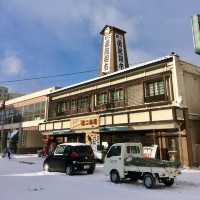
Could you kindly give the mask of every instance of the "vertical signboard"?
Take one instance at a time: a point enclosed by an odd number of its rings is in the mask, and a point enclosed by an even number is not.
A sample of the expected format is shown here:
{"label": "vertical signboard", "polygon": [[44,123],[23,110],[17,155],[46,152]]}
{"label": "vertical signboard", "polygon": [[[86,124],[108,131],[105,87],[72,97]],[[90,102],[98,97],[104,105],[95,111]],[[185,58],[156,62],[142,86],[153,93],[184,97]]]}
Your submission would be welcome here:
{"label": "vertical signboard", "polygon": [[124,53],[124,49],[123,36],[120,34],[116,33],[115,36],[116,51],[117,65],[117,70],[121,70],[125,68],[125,62]]}
{"label": "vertical signboard", "polygon": [[195,52],[196,53],[200,55],[200,15],[194,15],[192,18],[192,24],[193,40]]}
{"label": "vertical signboard", "polygon": [[111,50],[112,34],[110,33],[110,29],[108,26],[105,30],[104,34],[105,34],[103,38],[103,57],[102,68],[102,72],[106,73],[110,72],[110,66]]}

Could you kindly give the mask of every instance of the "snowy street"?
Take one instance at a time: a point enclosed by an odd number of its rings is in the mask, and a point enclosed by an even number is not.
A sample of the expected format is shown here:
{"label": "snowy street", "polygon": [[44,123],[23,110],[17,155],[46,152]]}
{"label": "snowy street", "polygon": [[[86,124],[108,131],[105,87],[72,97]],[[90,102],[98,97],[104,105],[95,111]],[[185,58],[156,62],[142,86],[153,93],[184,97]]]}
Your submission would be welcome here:
{"label": "snowy street", "polygon": [[63,200],[69,199],[80,200],[78,199],[87,200],[98,200],[103,199],[108,200],[139,199],[143,200],[147,199],[162,200],[168,199],[195,200],[200,200],[200,170],[183,170],[181,175],[177,179],[172,187],[168,188],[161,185],[157,186],[155,189],[149,190],[145,188],[141,182],[131,183],[114,184],[109,181],[109,178],[104,176],[103,171],[103,165],[97,165],[95,173],[92,175],[84,175],[66,176],[65,174],[52,172],[50,173],[46,173],[42,171],[42,167],[43,159],[35,156],[19,156],[9,160],[6,158],[0,158],[0,199],[3,200],[45,200],[57,200],[55,199]]}

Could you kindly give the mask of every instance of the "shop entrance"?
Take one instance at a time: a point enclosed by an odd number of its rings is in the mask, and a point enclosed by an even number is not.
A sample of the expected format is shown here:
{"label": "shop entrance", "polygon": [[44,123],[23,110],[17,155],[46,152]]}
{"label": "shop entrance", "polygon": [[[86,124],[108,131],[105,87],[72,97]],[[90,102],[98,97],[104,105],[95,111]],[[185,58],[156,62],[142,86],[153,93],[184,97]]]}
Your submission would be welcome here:
{"label": "shop entrance", "polygon": [[80,143],[85,143],[85,133],[72,133],[74,134],[52,135],[44,135],[43,138],[43,148],[44,154],[48,154],[54,151],[54,150],[58,144],[65,143],[73,143],[71,142]]}
{"label": "shop entrance", "polygon": [[100,133],[100,143],[102,151],[102,152],[106,153],[112,144],[118,143],[129,142],[142,143],[143,146],[150,146],[156,144],[157,144],[157,142],[155,138],[153,133],[144,131],[132,132],[134,131],[128,131],[126,132],[108,132]]}
{"label": "shop entrance", "polygon": [[66,142],[70,143],[75,142],[76,143],[77,142],[81,143],[85,143],[85,134],[83,133],[79,134],[75,134],[64,136],[64,142]]}

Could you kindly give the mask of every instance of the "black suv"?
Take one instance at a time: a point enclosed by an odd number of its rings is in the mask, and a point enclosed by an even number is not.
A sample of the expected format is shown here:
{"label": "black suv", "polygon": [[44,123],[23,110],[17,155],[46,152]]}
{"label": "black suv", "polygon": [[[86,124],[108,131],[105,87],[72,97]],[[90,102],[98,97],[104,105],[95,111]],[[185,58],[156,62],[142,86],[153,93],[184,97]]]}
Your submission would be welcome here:
{"label": "black suv", "polygon": [[46,171],[53,171],[64,172],[68,175],[72,175],[76,172],[83,171],[85,171],[89,174],[93,174],[95,169],[95,159],[93,151],[90,145],[88,145],[80,143],[64,143],[57,146],[54,152],[45,159],[43,165],[43,169]]}

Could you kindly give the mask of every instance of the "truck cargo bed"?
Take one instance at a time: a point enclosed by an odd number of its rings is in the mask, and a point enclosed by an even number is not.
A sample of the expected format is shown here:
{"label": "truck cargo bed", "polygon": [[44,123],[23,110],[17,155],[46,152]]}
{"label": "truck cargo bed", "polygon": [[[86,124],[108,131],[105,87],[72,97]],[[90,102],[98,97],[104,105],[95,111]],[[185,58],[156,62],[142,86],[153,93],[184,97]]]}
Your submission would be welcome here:
{"label": "truck cargo bed", "polygon": [[156,159],[148,159],[140,158],[130,157],[132,158],[128,157],[130,158],[125,159],[125,166],[129,166],[133,165],[136,166],[153,167],[171,167],[178,168],[180,164],[179,162],[175,161],[160,160]]}

